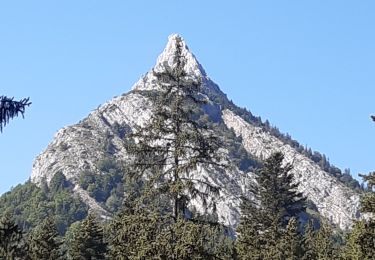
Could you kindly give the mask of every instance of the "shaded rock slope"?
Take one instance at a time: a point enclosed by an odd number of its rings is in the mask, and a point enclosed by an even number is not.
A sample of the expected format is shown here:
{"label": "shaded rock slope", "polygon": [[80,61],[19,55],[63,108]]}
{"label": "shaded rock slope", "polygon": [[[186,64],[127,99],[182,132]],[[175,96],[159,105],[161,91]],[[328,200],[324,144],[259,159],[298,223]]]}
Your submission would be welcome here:
{"label": "shaded rock slope", "polygon": [[[74,191],[90,208],[104,216],[110,216],[111,212],[79,185],[80,176],[88,172],[100,175],[105,173],[98,165],[98,161],[110,155],[111,159],[123,163],[127,161],[128,156],[123,141],[124,136],[136,126],[142,126],[151,116],[153,104],[142,92],[157,89],[154,76],[152,71],[161,71],[173,66],[173,57],[176,46],[177,35],[171,35],[164,50],[157,60],[155,67],[136,82],[131,91],[115,98],[102,105],[77,124],[63,128],[57,132],[53,140],[48,146],[35,160],[32,171],[31,180],[35,183],[49,182],[55,173],[62,172],[74,186]],[[184,42],[182,55],[187,59],[184,69],[191,76],[203,79],[202,94],[207,96],[210,102],[205,109],[209,120],[220,126],[224,135],[233,136],[230,148],[227,143],[225,148],[229,151],[234,149],[234,156],[262,159],[267,157],[276,150],[285,153],[285,161],[294,164],[293,173],[296,181],[300,183],[299,189],[314,203],[320,214],[342,229],[347,229],[358,216],[359,195],[322,169],[314,162],[260,127],[254,125],[236,113],[236,106],[228,100],[226,96],[208,76]],[[234,227],[238,224],[240,196],[244,194],[248,196],[246,188],[253,179],[252,167],[241,167],[233,157],[232,167],[224,171],[209,171],[201,167],[193,174],[221,187],[220,195],[217,208],[220,221],[230,226]],[[193,205],[199,210],[199,201],[195,201]]]}

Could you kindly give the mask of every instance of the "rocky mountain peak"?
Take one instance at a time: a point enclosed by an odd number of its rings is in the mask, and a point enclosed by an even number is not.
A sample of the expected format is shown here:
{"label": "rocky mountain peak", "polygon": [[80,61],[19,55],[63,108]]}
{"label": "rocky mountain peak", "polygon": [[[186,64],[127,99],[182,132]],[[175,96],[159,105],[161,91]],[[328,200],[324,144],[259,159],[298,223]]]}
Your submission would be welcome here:
{"label": "rocky mountain peak", "polygon": [[189,49],[186,43],[182,37],[177,34],[173,34],[168,37],[168,42],[163,52],[159,56],[156,64],[154,68],[155,71],[165,71],[163,70],[174,68],[178,59],[176,56],[177,48],[181,48],[181,54],[185,59],[186,63],[184,67],[185,71],[189,76],[193,76],[201,78],[207,76],[203,68],[199,63],[196,58]]}
{"label": "rocky mountain peak", "polygon": [[[217,206],[218,217],[221,222],[234,228],[238,225],[240,198],[244,195],[251,197],[247,188],[253,181],[253,174],[252,169],[241,169],[235,162],[249,155],[259,159],[266,158],[275,152],[282,152],[285,156],[285,162],[293,164],[295,181],[299,183],[299,190],[313,203],[320,214],[342,229],[348,229],[352,224],[354,219],[359,218],[359,194],[345,186],[314,162],[289,145],[282,142],[278,137],[246,120],[250,116],[249,112],[244,113],[240,108],[229,102],[226,96],[213,81],[208,78],[204,70],[190,50],[181,36],[174,34],[169,37],[168,42],[163,52],[159,55],[155,67],[145,75],[141,77],[133,87],[133,91],[114,98],[92,112],[78,124],[61,129],[47,148],[35,160],[31,176],[31,181],[40,185],[44,182],[48,183],[57,172],[62,173],[74,185],[74,192],[92,209],[104,215],[114,213],[107,209],[112,197],[99,201],[87,190],[80,183],[80,177],[88,173],[100,176],[108,174],[101,162],[110,160],[122,164],[130,158],[123,142],[125,136],[137,127],[142,125],[149,120],[153,112],[153,103],[143,90],[156,90],[159,84],[154,72],[173,69],[176,64],[176,54],[185,57],[184,69],[189,77],[202,79],[202,94],[206,95],[211,103],[204,107],[205,116],[214,123],[221,122],[221,134],[232,142],[224,142],[223,149],[232,150],[235,157],[228,170],[211,172],[203,167],[193,174],[197,178],[201,178],[221,188]],[[198,201],[193,206],[199,211],[200,205]]]}
{"label": "rocky mountain peak", "polygon": [[[145,75],[140,78],[131,89],[136,90],[150,90],[155,88],[155,81],[156,79],[152,73],[157,72],[169,71],[175,68],[177,64],[178,58],[176,55],[178,54],[177,48],[180,48],[180,54],[184,59],[184,70],[188,76],[196,79],[203,80],[203,82],[208,83],[205,85],[214,85],[208,77],[204,69],[197,59],[188,47],[184,39],[178,34],[172,34],[168,37],[168,41],[163,51],[158,57],[155,66]],[[218,90],[217,86],[215,86],[214,89]]]}

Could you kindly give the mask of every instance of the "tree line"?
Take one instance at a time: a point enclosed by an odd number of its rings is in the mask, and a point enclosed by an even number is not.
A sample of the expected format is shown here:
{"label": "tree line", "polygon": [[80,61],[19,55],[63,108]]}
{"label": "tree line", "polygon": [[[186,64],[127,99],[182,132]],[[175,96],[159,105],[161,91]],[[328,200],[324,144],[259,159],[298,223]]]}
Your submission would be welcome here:
{"label": "tree line", "polygon": [[[283,154],[275,153],[265,161],[264,167],[256,173],[257,184],[250,188],[254,195],[254,200],[243,198],[241,209],[241,216],[236,237],[231,235],[226,227],[218,223],[214,216],[194,214],[177,217],[167,210],[171,203],[161,204],[159,199],[150,202],[153,206],[149,208],[133,205],[139,196],[139,188],[134,187],[134,192],[129,194],[132,199],[124,202],[122,211],[109,221],[104,222],[97,216],[90,214],[83,220],[73,223],[63,237],[59,234],[55,220],[50,217],[26,234],[19,225],[14,222],[9,214],[4,215],[0,221],[0,259],[260,259],[357,259],[374,259],[375,220],[371,219],[357,221],[351,231],[340,241],[331,226],[325,221],[318,223],[311,220],[303,224],[299,217],[306,209],[305,205],[306,199],[296,191],[296,185],[289,174],[290,165],[282,165]],[[374,213],[375,193],[370,191],[363,197],[361,205],[362,212]],[[375,173],[364,177],[370,188],[375,186]]]}

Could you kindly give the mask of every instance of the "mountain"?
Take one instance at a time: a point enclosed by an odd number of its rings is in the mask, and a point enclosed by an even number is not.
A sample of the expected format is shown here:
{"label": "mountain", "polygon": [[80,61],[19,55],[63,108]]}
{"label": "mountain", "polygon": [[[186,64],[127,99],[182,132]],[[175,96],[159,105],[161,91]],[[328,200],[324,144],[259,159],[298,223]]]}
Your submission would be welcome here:
{"label": "mountain", "polygon": [[[209,102],[204,108],[205,114],[200,116],[200,120],[207,120],[213,129],[226,139],[223,147],[231,158],[229,167],[225,170],[212,172],[203,167],[191,174],[221,187],[217,208],[219,219],[222,223],[234,227],[238,225],[240,199],[242,195],[251,196],[247,191],[247,186],[253,182],[253,172],[260,165],[262,160],[278,150],[285,154],[285,163],[292,163],[295,181],[300,182],[299,189],[309,200],[320,214],[342,229],[350,228],[353,220],[359,217],[359,193],[346,185],[315,162],[309,156],[274,133],[248,112],[234,105],[214,82],[209,78],[184,41],[182,53],[187,61],[183,69],[192,77],[201,78],[203,85],[201,95],[205,96]],[[57,173],[64,176],[69,183],[72,193],[80,197],[87,206],[104,217],[110,217],[118,208],[122,194],[126,189],[122,184],[120,175],[124,171],[123,166],[129,164],[129,156],[124,144],[124,137],[136,127],[144,125],[151,116],[153,109],[152,101],[146,93],[158,90],[154,73],[169,69],[174,66],[174,55],[176,47],[176,39],[181,37],[175,34],[170,36],[167,45],[158,58],[155,67],[136,82],[130,92],[114,98],[102,105],[77,124],[60,129],[47,148],[34,161],[31,177],[31,181],[39,186],[49,185]],[[199,201],[195,201],[193,207],[199,211],[201,207]]]}

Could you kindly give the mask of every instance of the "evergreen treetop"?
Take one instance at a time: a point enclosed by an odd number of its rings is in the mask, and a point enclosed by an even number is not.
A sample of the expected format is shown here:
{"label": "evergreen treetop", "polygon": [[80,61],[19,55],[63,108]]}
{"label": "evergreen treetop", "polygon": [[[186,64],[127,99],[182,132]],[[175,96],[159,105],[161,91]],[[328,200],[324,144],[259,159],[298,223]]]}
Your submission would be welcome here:
{"label": "evergreen treetop", "polygon": [[18,225],[14,222],[10,214],[6,213],[0,220],[0,259],[8,260],[27,259],[28,246],[25,239],[22,231]]}
{"label": "evergreen treetop", "polygon": [[9,122],[9,120],[19,115],[20,113],[23,117],[25,110],[26,106],[29,106],[31,103],[28,98],[23,99],[19,101],[15,101],[13,100],[15,99],[4,96],[0,96],[0,132],[2,132],[4,126],[6,126]]}
{"label": "evergreen treetop", "polygon": [[193,175],[200,165],[224,167],[220,162],[222,155],[220,151],[221,141],[206,125],[197,122],[196,117],[206,100],[200,92],[202,83],[201,79],[189,76],[184,69],[187,60],[182,53],[183,44],[182,39],[177,37],[172,66],[166,66],[164,70],[153,71],[157,86],[156,91],[148,94],[153,101],[154,109],[151,118],[146,125],[137,129],[129,137],[136,141],[129,148],[130,153],[135,157],[134,165],[136,179],[145,178],[145,193],[147,198],[162,197],[167,201],[171,201],[169,210],[176,221],[179,217],[185,218],[187,214],[187,208],[191,200],[198,199],[208,208],[214,209],[214,200],[207,199],[211,193],[218,195],[218,188],[205,180]]}
{"label": "evergreen treetop", "polygon": [[[284,156],[278,152],[273,154],[266,160],[262,169],[258,171],[255,178],[257,183],[250,187],[250,192],[254,195],[254,199],[243,198],[241,206],[241,212],[240,223],[238,227],[237,250],[240,259],[281,259],[288,249],[289,255],[294,257],[300,246],[298,242],[293,248],[286,248],[286,244],[291,241],[284,241],[290,232],[298,232],[295,225],[299,222],[293,218],[298,218],[299,214],[305,211],[305,203],[306,199],[297,190],[298,184],[293,182],[293,177],[289,172],[293,167],[289,164],[283,165]],[[287,228],[288,223],[291,225]]]}
{"label": "evergreen treetop", "polygon": [[105,240],[104,235],[103,229],[92,214],[89,214],[80,224],[77,229],[74,233],[68,249],[68,254],[71,259],[78,260],[95,260],[104,259],[107,251],[107,244]]}
{"label": "evergreen treetop", "polygon": [[42,260],[59,259],[61,256],[60,247],[62,243],[59,237],[55,222],[52,218],[48,217],[42,223],[42,224],[35,228],[31,233],[29,239],[29,252],[31,259],[36,260]]}

